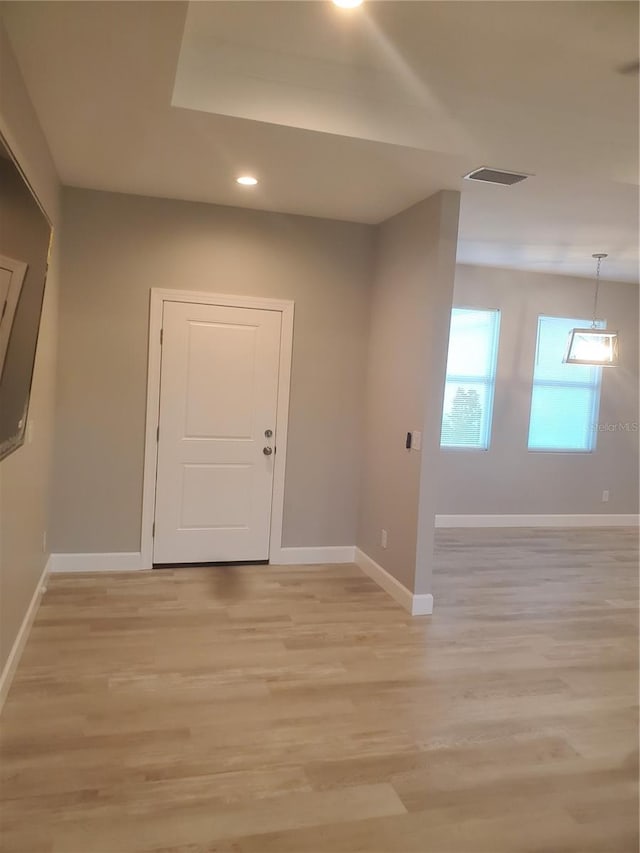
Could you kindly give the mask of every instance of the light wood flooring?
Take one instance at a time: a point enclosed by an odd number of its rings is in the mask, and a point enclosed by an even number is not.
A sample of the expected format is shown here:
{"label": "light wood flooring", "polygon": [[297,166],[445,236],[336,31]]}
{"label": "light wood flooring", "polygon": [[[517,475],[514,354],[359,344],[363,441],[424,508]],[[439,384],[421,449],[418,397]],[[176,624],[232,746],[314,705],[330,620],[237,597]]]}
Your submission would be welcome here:
{"label": "light wood flooring", "polygon": [[638,853],[638,717],[637,532],[610,530],[476,530],[439,532],[434,616],[412,618],[353,566],[194,568],[139,574],[52,576],[3,713],[1,738],[2,850],[11,853],[457,853]]}

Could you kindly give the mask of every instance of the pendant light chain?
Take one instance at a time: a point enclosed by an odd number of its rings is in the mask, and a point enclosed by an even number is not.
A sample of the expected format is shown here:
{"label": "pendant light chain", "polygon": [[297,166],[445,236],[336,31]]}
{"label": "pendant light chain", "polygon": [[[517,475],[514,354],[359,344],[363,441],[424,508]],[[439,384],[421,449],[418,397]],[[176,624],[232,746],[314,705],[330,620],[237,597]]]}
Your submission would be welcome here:
{"label": "pendant light chain", "polygon": [[596,328],[597,309],[599,290],[601,265],[602,259],[608,256],[606,253],[592,254],[592,257],[597,260],[595,293],[594,298],[592,328]]}

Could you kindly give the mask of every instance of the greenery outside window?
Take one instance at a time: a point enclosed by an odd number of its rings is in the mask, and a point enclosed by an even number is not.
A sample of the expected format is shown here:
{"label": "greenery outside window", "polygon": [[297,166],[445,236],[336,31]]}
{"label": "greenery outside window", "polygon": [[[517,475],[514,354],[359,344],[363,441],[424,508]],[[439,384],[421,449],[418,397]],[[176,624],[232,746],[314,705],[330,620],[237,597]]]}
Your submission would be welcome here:
{"label": "greenery outside window", "polygon": [[489,449],[499,334],[500,314],[499,310],[487,310],[455,308],[452,310],[441,436],[441,447]]}

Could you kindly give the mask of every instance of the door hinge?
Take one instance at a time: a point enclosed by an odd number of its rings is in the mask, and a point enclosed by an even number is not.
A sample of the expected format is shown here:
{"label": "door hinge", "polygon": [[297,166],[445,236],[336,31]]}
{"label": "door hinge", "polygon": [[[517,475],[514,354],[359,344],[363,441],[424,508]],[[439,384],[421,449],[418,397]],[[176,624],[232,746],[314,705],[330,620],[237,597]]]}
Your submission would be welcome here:
{"label": "door hinge", "polygon": [[157,427],[156,436],[156,440],[158,444],[159,441],[159,424]]}
{"label": "door hinge", "polygon": [[161,327],[160,332],[160,344],[162,347],[163,341],[163,330]]}
{"label": "door hinge", "polygon": [[152,538],[155,538],[155,529],[156,527],[155,522],[154,520],[152,527]]}

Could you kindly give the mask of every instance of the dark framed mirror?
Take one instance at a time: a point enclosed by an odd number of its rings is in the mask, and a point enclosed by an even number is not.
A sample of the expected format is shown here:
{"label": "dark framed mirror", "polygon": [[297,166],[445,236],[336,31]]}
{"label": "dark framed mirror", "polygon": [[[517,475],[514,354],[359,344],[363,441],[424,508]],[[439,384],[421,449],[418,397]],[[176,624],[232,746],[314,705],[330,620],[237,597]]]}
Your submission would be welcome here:
{"label": "dark framed mirror", "polygon": [[0,460],[24,444],[27,425],[33,374],[53,231],[51,223],[5,140],[0,135]]}

